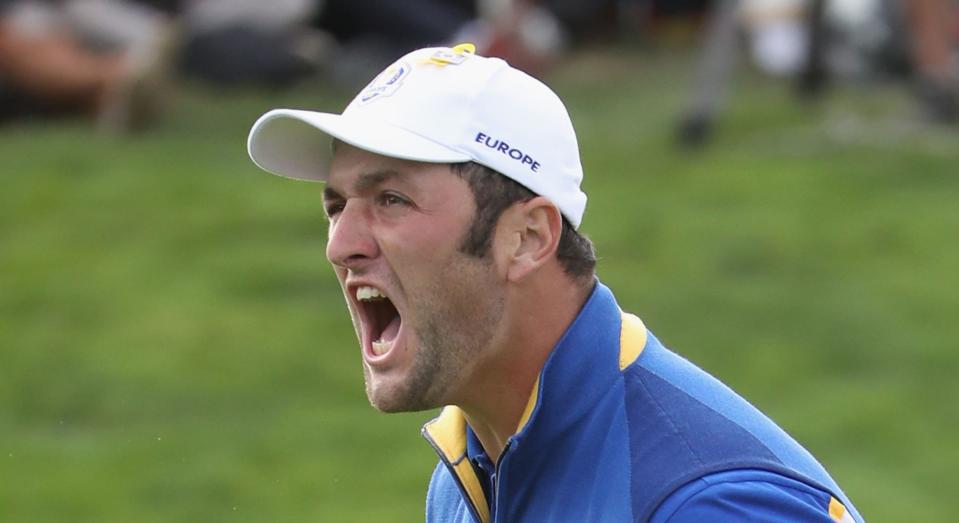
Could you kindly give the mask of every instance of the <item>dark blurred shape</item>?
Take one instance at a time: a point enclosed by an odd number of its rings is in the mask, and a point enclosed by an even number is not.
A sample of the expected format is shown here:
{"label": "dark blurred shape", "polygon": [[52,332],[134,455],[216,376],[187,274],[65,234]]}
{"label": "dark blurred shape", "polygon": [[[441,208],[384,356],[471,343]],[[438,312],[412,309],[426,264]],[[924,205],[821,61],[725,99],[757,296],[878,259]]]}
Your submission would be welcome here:
{"label": "dark blurred shape", "polygon": [[351,87],[360,84],[398,57],[413,49],[434,45],[451,45],[460,31],[477,17],[476,1],[470,0],[411,0],[400,2],[389,0],[327,0],[313,22],[315,26],[331,35],[340,47],[335,61],[330,64],[330,73],[337,82]]}
{"label": "dark blurred shape", "polygon": [[825,60],[825,50],[826,30],[824,22],[826,0],[811,0],[807,22],[807,28],[809,35],[809,46],[807,52],[806,62],[798,77],[797,86],[798,94],[805,98],[813,98],[821,94],[826,87],[827,75]]}
{"label": "dark blurred shape", "polygon": [[334,78],[351,84],[367,78],[401,54],[420,47],[470,42],[475,44],[478,54],[503,58],[515,67],[535,75],[549,69],[571,44],[611,35],[626,6],[646,5],[642,0],[604,0],[593,2],[562,0],[413,0],[398,2],[387,0],[327,0],[316,21],[316,26],[332,35],[341,47],[336,62],[330,64]]}
{"label": "dark blurred shape", "polygon": [[348,45],[358,40],[379,39],[390,46],[397,57],[413,49],[431,45],[444,45],[463,26],[478,16],[476,2],[472,0],[410,0],[402,2],[387,0],[327,0],[317,20],[317,26],[330,32],[341,44]]}
{"label": "dark blurred shape", "polygon": [[692,108],[681,118],[677,131],[677,138],[682,146],[700,146],[710,138],[714,125],[714,120],[725,95],[725,90],[728,84],[728,77],[733,65],[736,40],[736,20],[738,4],[734,0],[719,1],[713,10],[706,29],[705,40]]}
{"label": "dark blurred shape", "polygon": [[181,65],[185,73],[221,86],[234,85],[253,85],[287,86],[316,73],[325,63],[332,52],[330,38],[310,25],[322,4],[317,0],[280,0],[269,2],[250,0],[193,0],[185,5],[181,15],[184,37]]}
{"label": "dark blurred shape", "polygon": [[598,0],[587,2],[575,0],[544,0],[539,4],[555,16],[557,20],[574,41],[579,42],[608,38],[615,33],[609,30],[616,27],[621,9],[627,4],[646,4],[647,2],[640,2],[633,0]]}
{"label": "dark blurred shape", "polygon": [[934,122],[946,124],[954,124],[959,122],[959,99],[956,88],[953,82],[945,81],[932,77],[920,77],[915,88],[915,94],[920,102],[927,118]]}
{"label": "dark blurred shape", "polygon": [[215,83],[228,85],[251,84],[262,84],[278,86],[289,85],[311,74],[315,68],[315,63],[296,53],[296,41],[293,35],[283,32],[263,31],[253,27],[237,25],[195,35],[185,43],[182,61],[184,72]]}
{"label": "dark blurred shape", "polygon": [[678,130],[678,138],[681,144],[686,146],[695,147],[703,144],[709,138],[712,131],[713,120],[705,113],[702,112],[690,114],[681,121]]}

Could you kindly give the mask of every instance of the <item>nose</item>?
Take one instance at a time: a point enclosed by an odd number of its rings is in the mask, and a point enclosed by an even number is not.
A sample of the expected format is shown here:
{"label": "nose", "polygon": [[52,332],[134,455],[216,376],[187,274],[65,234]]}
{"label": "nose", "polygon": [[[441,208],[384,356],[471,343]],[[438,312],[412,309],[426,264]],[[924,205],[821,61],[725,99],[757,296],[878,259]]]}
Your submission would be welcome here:
{"label": "nose", "polygon": [[327,259],[335,266],[355,270],[378,255],[378,245],[371,231],[368,213],[364,211],[361,202],[349,199],[335,220],[331,222],[326,250]]}

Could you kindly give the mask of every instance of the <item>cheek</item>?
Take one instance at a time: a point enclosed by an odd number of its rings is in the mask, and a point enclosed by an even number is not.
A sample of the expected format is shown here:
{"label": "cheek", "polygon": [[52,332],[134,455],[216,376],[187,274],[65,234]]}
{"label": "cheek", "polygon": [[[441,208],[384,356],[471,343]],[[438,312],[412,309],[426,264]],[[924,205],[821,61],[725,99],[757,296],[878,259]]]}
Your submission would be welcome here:
{"label": "cheek", "polygon": [[405,227],[401,230],[384,231],[379,237],[382,251],[387,258],[398,263],[393,268],[414,268],[420,266],[432,266],[443,263],[458,252],[463,234],[462,229],[448,224],[438,227],[434,218],[424,223],[411,223],[409,227]]}

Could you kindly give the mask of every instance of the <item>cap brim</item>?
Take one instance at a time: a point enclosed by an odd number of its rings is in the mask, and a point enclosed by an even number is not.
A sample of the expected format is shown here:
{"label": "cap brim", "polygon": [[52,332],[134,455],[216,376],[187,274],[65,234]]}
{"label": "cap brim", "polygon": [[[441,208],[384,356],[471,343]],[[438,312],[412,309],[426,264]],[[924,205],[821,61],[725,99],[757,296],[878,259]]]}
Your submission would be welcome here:
{"label": "cap brim", "polygon": [[316,181],[326,181],[328,174],[328,167],[331,151],[330,143],[332,137],[364,150],[386,156],[402,159],[438,163],[471,161],[471,157],[430,140],[408,130],[382,122],[343,115],[288,109],[275,109],[266,113],[255,122],[248,137],[248,153],[254,163],[266,171],[285,177]]}

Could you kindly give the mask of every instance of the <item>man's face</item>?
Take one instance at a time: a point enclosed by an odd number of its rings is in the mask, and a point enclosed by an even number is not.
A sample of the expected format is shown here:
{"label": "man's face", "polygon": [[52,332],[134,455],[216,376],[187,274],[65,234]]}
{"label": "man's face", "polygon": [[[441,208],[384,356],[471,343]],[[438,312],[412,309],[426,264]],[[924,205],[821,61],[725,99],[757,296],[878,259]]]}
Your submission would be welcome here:
{"label": "man's face", "polygon": [[468,385],[468,378],[482,356],[502,315],[503,289],[491,260],[467,256],[458,249],[475,215],[475,203],[467,183],[452,173],[448,165],[405,161],[376,155],[339,143],[324,194],[324,203],[330,222],[327,255],[342,286],[362,350],[367,395],[374,407],[387,412],[421,410],[451,403]]}

